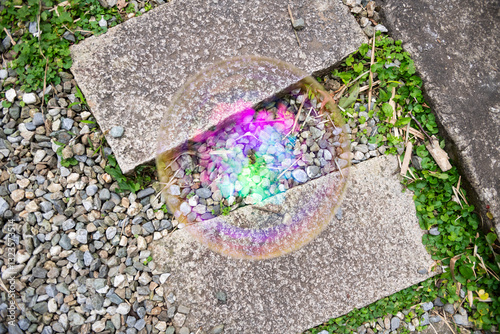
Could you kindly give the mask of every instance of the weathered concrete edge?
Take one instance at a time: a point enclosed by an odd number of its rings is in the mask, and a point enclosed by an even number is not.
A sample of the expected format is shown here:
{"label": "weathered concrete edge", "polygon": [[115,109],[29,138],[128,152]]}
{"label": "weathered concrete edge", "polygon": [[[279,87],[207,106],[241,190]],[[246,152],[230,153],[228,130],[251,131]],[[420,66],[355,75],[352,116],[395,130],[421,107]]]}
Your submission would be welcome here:
{"label": "weathered concrete edge", "polygon": [[[74,76],[84,96],[87,96],[87,102],[91,110],[98,107],[97,103],[93,101],[93,97],[89,88],[85,80],[79,80],[80,74],[77,69],[82,66],[81,64],[85,63],[85,59],[93,55],[92,51],[94,43],[100,38],[104,36],[112,44],[116,34],[122,26],[134,25],[143,20],[147,20],[148,16],[153,14],[154,10],[137,17],[135,17],[109,29],[104,35],[98,36],[92,36],[82,41],[81,43],[70,46],[70,53],[74,63],[70,69]],[[344,59],[357,50],[361,44],[367,42],[367,38],[362,32],[360,28],[358,41],[360,45],[356,46],[350,45],[351,47],[346,50],[346,55],[342,58],[324,68],[314,68],[309,74],[314,76],[323,74],[330,71],[338,66]],[[117,155],[116,159],[124,174],[129,174],[133,172],[136,167],[145,164],[153,164],[156,158],[154,150],[148,158],[140,159],[134,164],[130,165],[124,162],[121,156]],[[106,132],[105,137],[112,149],[116,146],[120,146],[120,141]],[[291,83],[288,87],[279,92],[276,92],[277,95],[296,83]],[[340,5],[348,12],[349,8],[341,3]],[[76,53],[81,54],[81,57],[74,57]]]}
{"label": "weathered concrete edge", "polygon": [[[302,329],[305,330],[317,326],[331,318],[335,318],[347,314],[354,308],[359,308],[367,306],[380,299],[384,298],[409,287],[419,283],[440,273],[436,271],[424,275],[412,277],[411,281],[397,288],[389,289],[385,289],[382,291],[377,290],[373,295],[364,298],[363,301],[366,300],[366,302],[357,303],[350,309],[339,312],[333,312],[329,314],[329,316],[320,321],[316,321],[308,324],[308,326]],[[172,235],[168,237],[179,239],[175,242],[182,245],[190,248],[190,244],[199,245],[195,242],[190,234],[185,230],[178,230]],[[412,233],[422,235],[426,232],[423,231],[417,226],[415,231]],[[396,157],[390,156],[388,157],[381,157],[385,159],[389,159],[397,165],[395,158]],[[430,257],[430,255],[428,255],[427,265],[431,266],[433,262]],[[200,252],[210,251],[205,246],[201,246],[203,250]],[[155,254],[155,259],[161,260],[161,256],[157,256],[160,254]],[[411,192],[407,192],[406,194],[401,194],[404,196],[411,196]],[[411,211],[415,211],[414,205]],[[411,203],[414,204],[414,202],[411,198]],[[363,162],[360,165],[367,163]],[[164,242],[158,241],[162,243]]]}
{"label": "weathered concrete edge", "polygon": [[[465,176],[462,180],[462,185],[465,189],[469,198],[474,206],[481,219],[481,226],[484,232],[488,233],[492,228],[496,228],[496,233],[500,235],[500,205],[492,202],[485,198],[481,191],[481,182],[476,170],[472,165],[471,159],[465,155],[463,150],[460,149],[459,145],[463,140],[459,133],[452,131],[444,124],[442,116],[436,111],[440,109],[436,99],[431,96],[426,88],[426,79],[422,72],[424,66],[414,57],[412,57],[415,63],[416,72],[423,81],[422,90],[425,100],[430,107],[435,117],[436,115],[436,121],[440,134],[445,138],[446,144],[446,150],[452,161],[456,161],[456,166],[460,175]],[[402,48],[412,56],[416,50],[411,48],[394,26],[391,20],[387,19],[387,15],[382,6],[381,16],[384,23],[388,30],[390,35],[403,41]],[[488,212],[493,215],[493,220],[486,216]]]}

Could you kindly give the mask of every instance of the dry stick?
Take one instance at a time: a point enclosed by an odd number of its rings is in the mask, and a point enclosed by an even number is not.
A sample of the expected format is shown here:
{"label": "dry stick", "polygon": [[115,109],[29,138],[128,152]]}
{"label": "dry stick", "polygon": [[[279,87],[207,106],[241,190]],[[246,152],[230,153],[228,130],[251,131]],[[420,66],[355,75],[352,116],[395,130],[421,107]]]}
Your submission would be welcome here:
{"label": "dry stick", "polygon": [[401,169],[401,175],[405,176],[408,170],[410,160],[413,146],[412,142],[408,142],[406,146],[406,149],[404,158]]}
{"label": "dry stick", "polygon": [[[391,124],[395,124],[397,119],[396,110],[396,103],[394,100],[395,95],[396,91],[394,86],[392,89],[391,97],[389,101],[389,105],[392,107],[393,111],[392,116],[390,122]],[[399,138],[399,132],[397,127],[395,127],[393,128],[395,136],[395,137]]]}
{"label": "dry stick", "polygon": [[304,126],[312,111],[313,107],[311,107],[308,114],[307,115],[303,123],[300,128],[300,130],[302,130]]}
{"label": "dry stick", "polygon": [[415,122],[422,132],[428,139],[431,144],[432,144],[432,139],[425,130],[424,130],[422,125],[421,124],[415,117],[411,112],[408,112],[408,113],[410,116]]}
{"label": "dry stick", "polygon": [[351,85],[353,84],[363,76],[369,73],[371,71],[367,71],[363,73],[356,78],[352,81],[348,83],[347,87],[353,86]]}
{"label": "dry stick", "polygon": [[122,225],[122,227],[120,237],[120,239],[123,235],[125,226],[128,224],[128,219],[125,224],[124,222]]}
{"label": "dry stick", "polygon": [[335,157],[334,161],[340,173],[342,178],[344,178],[344,176],[340,167],[338,164],[337,160]]}
{"label": "dry stick", "polygon": [[305,96],[304,99],[302,101],[298,111],[292,127],[290,131],[284,138],[287,138],[294,130],[301,112],[305,101]]}
{"label": "dry stick", "polygon": [[429,323],[432,328],[436,334],[438,334],[435,328],[432,324],[433,323]]}
{"label": "dry stick", "polygon": [[408,142],[409,138],[409,132],[410,126],[410,122],[408,122],[406,129],[405,143],[406,142]]}
{"label": "dry stick", "polygon": [[170,180],[165,185],[158,193],[155,197],[154,200],[158,199],[158,198],[166,188],[171,186],[174,183],[176,174],[181,170],[179,168],[172,176]]}
{"label": "dry stick", "polygon": [[10,34],[6,28],[4,27],[3,29],[5,33],[6,33],[10,40],[12,45],[16,45],[16,42],[15,41]]}
{"label": "dry stick", "polygon": [[[0,286],[4,289],[7,294],[9,294],[9,290],[5,285],[5,284],[1,278],[0,279]],[[15,304],[18,309],[21,310],[21,309],[17,303],[16,299],[14,297],[13,299]]]}
{"label": "dry stick", "polygon": [[[342,96],[344,92],[347,88],[346,84],[345,86],[344,84],[338,91],[334,97],[334,98],[332,99],[337,100]],[[360,90],[361,92],[361,89]]]}
{"label": "dry stick", "polygon": [[[370,87],[370,85],[366,85],[368,86],[364,86],[360,88],[360,92],[362,92],[368,90]],[[378,80],[377,81],[372,83],[371,86],[372,88],[379,84],[382,81]]]}
{"label": "dry stick", "polygon": [[425,136],[419,131],[409,126],[410,124],[409,122],[408,125],[406,129],[404,128],[401,129],[406,132],[413,135],[418,138],[422,140],[425,140]]}
{"label": "dry stick", "polygon": [[164,168],[165,170],[171,166],[179,157],[180,159],[180,156],[187,154],[191,155],[195,155],[198,154],[194,151],[187,151],[180,153],[175,159],[171,161],[169,165]]}
{"label": "dry stick", "polygon": [[283,175],[293,166],[301,159],[299,158],[297,159],[288,167],[276,178],[278,179]]}
{"label": "dry stick", "polygon": [[293,28],[294,21],[290,6],[289,4],[288,6],[288,10],[290,17],[292,25],[292,29],[294,30],[295,34],[298,44],[298,45],[300,49],[301,45],[298,35],[298,34],[294,27]]}
{"label": "dry stick", "polygon": [[332,124],[332,125],[335,130],[336,127],[333,121],[328,113],[326,113],[327,116],[329,120]]}
{"label": "dry stick", "polygon": [[446,313],[444,312],[445,317],[443,318],[438,312],[438,316],[442,319],[443,319],[445,323],[452,332],[454,334],[456,334],[452,327],[449,324],[446,318]]}
{"label": "dry stick", "polygon": [[373,73],[371,69],[374,63],[375,45],[375,41],[376,37],[375,35],[371,38],[373,38],[372,49],[370,66],[369,74],[370,72],[369,79],[369,84],[370,86],[368,94],[368,111],[372,110],[371,109],[371,105],[372,89],[373,77]]}

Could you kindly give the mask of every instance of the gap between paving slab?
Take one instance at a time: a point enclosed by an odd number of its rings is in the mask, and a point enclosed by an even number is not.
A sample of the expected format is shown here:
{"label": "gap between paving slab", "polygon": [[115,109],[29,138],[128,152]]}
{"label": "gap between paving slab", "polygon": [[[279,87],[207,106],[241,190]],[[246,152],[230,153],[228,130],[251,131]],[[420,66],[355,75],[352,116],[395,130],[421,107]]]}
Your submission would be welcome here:
{"label": "gap between paving slab", "polygon": [[[223,256],[213,252],[193,239],[185,229],[178,230],[166,239],[155,242],[152,246],[153,257],[164,272],[170,272],[171,276],[164,285],[164,295],[172,293],[177,297],[175,304],[187,306],[190,310],[184,325],[195,331],[201,328],[206,332],[216,325],[224,324],[224,333],[298,333],[373,302],[426,279],[433,274],[419,274],[418,270],[431,267],[433,262],[421,242],[422,232],[419,226],[411,191],[403,193],[398,176],[397,158],[393,156],[381,156],[351,167],[348,187],[341,207],[343,212],[340,220],[334,218],[325,230],[313,241],[298,251],[278,258],[259,261],[239,260]],[[288,203],[287,208],[300,207],[300,198],[310,193],[310,187],[321,187],[327,178],[337,177],[334,173],[288,190],[299,194],[287,197],[298,199],[293,203]],[[227,304],[221,304],[214,295],[221,290],[227,294]],[[236,211],[252,209],[247,206]]]}
{"label": "gap between paving slab", "polygon": [[[115,126],[122,126],[125,130],[124,136],[118,139],[108,135],[106,137],[123,172],[131,172],[136,166],[153,160],[155,156],[157,133],[162,119],[167,111],[171,97],[184,83],[187,78],[220,60],[243,55],[253,54],[270,57],[291,63],[309,74],[329,69],[368,40],[346,7],[340,1],[320,0],[294,0],[290,2],[295,17],[305,18],[306,28],[298,33],[301,43],[299,49],[290,21],[286,3],[280,0],[238,1],[174,0],[146,14],[123,23],[101,36],[89,38],[71,48],[73,63],[71,70],[102,130],[106,131]],[[250,102],[257,103],[303,78],[290,75],[280,82],[263,85],[260,95]],[[190,117],[181,113],[169,114],[169,123],[173,132]]]}

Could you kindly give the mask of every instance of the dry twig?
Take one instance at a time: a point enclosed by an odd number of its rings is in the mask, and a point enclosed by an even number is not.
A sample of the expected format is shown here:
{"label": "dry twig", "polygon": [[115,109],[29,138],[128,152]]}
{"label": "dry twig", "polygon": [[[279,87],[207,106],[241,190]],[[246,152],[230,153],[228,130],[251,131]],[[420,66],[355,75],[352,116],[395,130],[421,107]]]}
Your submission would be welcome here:
{"label": "dry twig", "polygon": [[288,10],[292,25],[292,29],[293,29],[298,43],[299,49],[301,46],[301,45],[298,35],[297,31],[293,28],[294,20],[290,6],[289,4],[288,6]]}
{"label": "dry twig", "polygon": [[15,41],[10,34],[6,28],[4,27],[3,29],[5,33],[6,33],[10,40],[12,45],[16,45],[16,42]]}
{"label": "dry twig", "polygon": [[368,111],[372,110],[371,109],[371,103],[372,91],[373,77],[373,73],[371,69],[374,63],[375,47],[375,43],[376,37],[375,35],[371,38],[373,39],[372,46],[371,60],[370,64],[370,68],[369,73],[370,73],[369,78],[369,84],[370,86],[368,94]]}

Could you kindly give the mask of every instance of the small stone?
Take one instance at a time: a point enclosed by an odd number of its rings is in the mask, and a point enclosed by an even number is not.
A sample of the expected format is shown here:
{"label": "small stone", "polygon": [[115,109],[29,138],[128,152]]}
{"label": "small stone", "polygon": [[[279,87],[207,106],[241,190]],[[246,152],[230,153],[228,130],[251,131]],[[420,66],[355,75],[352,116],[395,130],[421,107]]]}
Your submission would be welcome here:
{"label": "small stone", "polygon": [[108,25],[106,20],[105,20],[103,16],[100,21],[98,23],[100,27],[107,27],[107,25]]}
{"label": "small stone", "polygon": [[440,297],[438,297],[434,300],[433,304],[439,307],[443,307],[444,305]]}
{"label": "small stone", "polygon": [[364,17],[363,16],[360,20],[360,26],[363,28],[369,25],[370,24],[371,24],[370,20],[368,18]]}
{"label": "small stone", "polygon": [[5,94],[6,99],[10,102],[12,103],[16,97],[17,95],[16,90],[12,88],[8,90],[7,91]]}
{"label": "small stone", "polygon": [[306,169],[307,176],[310,178],[313,178],[317,176],[320,172],[320,167],[316,166],[308,166]]}
{"label": "small stone", "polygon": [[117,233],[117,228],[113,226],[112,227],[108,227],[106,231],[106,237],[108,240],[112,240]]}
{"label": "small stone", "polygon": [[78,229],[76,233],[76,240],[81,243],[84,244],[86,244],[88,240],[87,241],[87,237],[88,233],[86,229]]}
{"label": "small stone", "polygon": [[44,118],[42,113],[35,113],[33,116],[33,123],[36,127],[40,126],[44,124]]}
{"label": "small stone", "polygon": [[196,190],[196,195],[197,195],[201,198],[205,198],[203,199],[210,198],[212,195],[212,191],[210,189],[206,188],[200,188]]}
{"label": "small stone", "polygon": [[440,233],[437,227],[434,227],[429,230],[429,234],[434,235],[432,236],[436,236],[440,235]]}
{"label": "small stone", "polygon": [[393,317],[391,320],[391,326],[390,324],[391,331],[393,331],[399,328],[400,324],[400,320],[401,321],[398,317]]}
{"label": "small stone", "polygon": [[418,170],[422,170],[422,168],[421,163],[423,159],[421,157],[414,155],[411,158],[411,162],[413,167]]}
{"label": "small stone", "polygon": [[423,303],[422,305],[422,309],[426,312],[431,310],[434,306],[432,302],[426,302],[428,303]]}
{"label": "small stone", "polygon": [[427,312],[423,314],[420,321],[420,326],[424,326],[429,325],[430,321],[429,320],[429,315]]}
{"label": "small stone", "polygon": [[99,193],[99,198],[104,201],[106,201],[110,199],[111,197],[110,191],[106,188],[103,188]]}
{"label": "small stone", "polygon": [[303,18],[298,18],[293,21],[293,28],[296,30],[301,30],[305,28],[305,22]]}
{"label": "small stone", "polygon": [[10,196],[13,201],[17,203],[23,199],[25,195],[25,191],[22,189],[17,189],[13,191]]}
{"label": "small stone", "polygon": [[372,38],[375,32],[375,30],[373,26],[370,25],[363,28],[363,32],[369,37]]}
{"label": "small stone", "polygon": [[142,190],[137,193],[137,197],[138,199],[142,199],[143,198],[151,195],[155,193],[155,192],[153,188],[147,188]]}
{"label": "small stone", "polygon": [[99,320],[101,321],[97,321],[92,324],[92,329],[93,331],[98,333],[103,331],[104,330],[106,325],[104,320]]}
{"label": "small stone", "polygon": [[453,314],[455,313],[455,309],[453,305],[453,304],[448,303],[444,305],[444,310],[449,314]]}
{"label": "small stone", "polygon": [[429,271],[425,268],[420,268],[419,270],[418,268],[418,273],[422,275],[426,275],[428,272]]}
{"label": "small stone", "polygon": [[124,315],[127,315],[130,311],[131,308],[129,304],[125,303],[120,303],[116,310],[116,313]]}
{"label": "small stone", "polygon": [[74,122],[72,119],[68,118],[64,118],[62,121],[62,128],[69,131],[72,129]]}
{"label": "small stone", "polygon": [[97,193],[98,189],[97,185],[89,185],[88,187],[87,185],[86,192],[87,196],[93,196]]}
{"label": "small stone", "polygon": [[298,182],[303,183],[307,181],[308,179],[308,177],[305,171],[301,169],[297,169],[292,172],[292,177]]}
{"label": "small stone", "polygon": [[441,321],[442,320],[441,317],[437,316],[433,316],[429,318],[430,323],[437,323]]}
{"label": "small stone", "polygon": [[124,128],[120,126],[114,126],[110,131],[110,135],[115,138],[119,138],[123,136],[124,132]]}
{"label": "small stone", "polygon": [[375,31],[381,31],[383,33],[387,33],[388,31],[386,27],[384,25],[378,24],[379,25],[375,26]]}
{"label": "small stone", "polygon": [[[218,334],[223,333],[224,329],[224,325],[222,324],[218,325],[217,325],[212,328],[209,333],[212,334]],[[320,332],[319,334],[321,334]]]}
{"label": "small stone", "polygon": [[37,103],[38,99],[37,95],[34,93],[25,93],[23,96],[23,102],[28,105]]}

